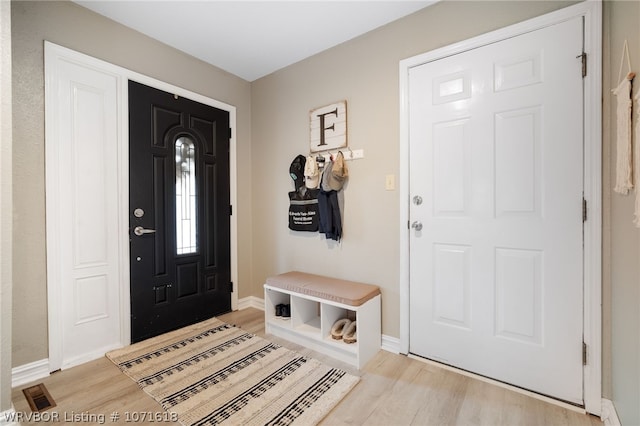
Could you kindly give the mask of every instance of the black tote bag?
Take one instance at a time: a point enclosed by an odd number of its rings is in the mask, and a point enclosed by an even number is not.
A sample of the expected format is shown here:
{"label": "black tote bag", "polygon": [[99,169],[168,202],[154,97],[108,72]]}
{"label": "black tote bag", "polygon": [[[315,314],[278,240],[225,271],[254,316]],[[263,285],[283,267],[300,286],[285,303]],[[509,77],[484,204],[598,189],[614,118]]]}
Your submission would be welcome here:
{"label": "black tote bag", "polygon": [[288,193],[290,201],[289,210],[289,229],[294,231],[313,232],[317,232],[319,228],[318,201],[318,190],[312,190],[303,187],[298,191],[293,191]]}

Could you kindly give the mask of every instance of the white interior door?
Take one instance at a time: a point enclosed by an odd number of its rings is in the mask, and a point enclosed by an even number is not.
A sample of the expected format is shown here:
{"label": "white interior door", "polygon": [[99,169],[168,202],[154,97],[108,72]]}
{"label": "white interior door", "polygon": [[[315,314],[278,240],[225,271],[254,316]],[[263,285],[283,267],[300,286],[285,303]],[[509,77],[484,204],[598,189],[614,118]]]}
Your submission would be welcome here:
{"label": "white interior door", "polygon": [[582,280],[583,96],[580,54],[583,48],[583,18],[575,19],[412,68],[409,77],[410,222],[416,225],[410,232],[410,313],[409,352],[573,403],[582,403],[582,341],[583,285]]}
{"label": "white interior door", "polygon": [[121,125],[118,120],[119,76],[60,58],[47,47],[47,98],[46,115],[48,131],[47,136],[47,241],[49,308],[50,370],[69,367],[104,355],[106,351],[123,345],[122,339],[119,248],[118,237],[122,228],[119,222],[118,132]]}

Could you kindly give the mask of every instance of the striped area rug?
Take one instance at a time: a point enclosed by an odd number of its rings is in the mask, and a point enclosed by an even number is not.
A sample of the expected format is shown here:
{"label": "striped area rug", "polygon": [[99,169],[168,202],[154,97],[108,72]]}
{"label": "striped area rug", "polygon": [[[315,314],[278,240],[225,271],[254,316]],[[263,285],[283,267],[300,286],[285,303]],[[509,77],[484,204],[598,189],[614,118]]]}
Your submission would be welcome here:
{"label": "striped area rug", "polygon": [[214,425],[218,424],[243,425],[316,425],[359,381],[358,377],[328,366],[213,318],[209,320],[190,326],[107,353],[107,357],[136,382],[167,411],[176,414],[182,425]]}

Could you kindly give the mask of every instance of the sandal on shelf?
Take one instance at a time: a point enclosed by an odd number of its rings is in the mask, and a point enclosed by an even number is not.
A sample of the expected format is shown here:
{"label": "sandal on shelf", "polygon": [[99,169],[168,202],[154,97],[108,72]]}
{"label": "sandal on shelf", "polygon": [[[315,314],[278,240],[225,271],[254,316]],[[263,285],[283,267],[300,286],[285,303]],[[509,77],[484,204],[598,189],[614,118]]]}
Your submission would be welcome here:
{"label": "sandal on shelf", "polygon": [[356,321],[352,321],[347,327],[345,327],[343,334],[343,341],[348,344],[355,343],[357,340],[357,328]]}
{"label": "sandal on shelf", "polygon": [[334,323],[334,324],[331,329],[331,335],[333,339],[339,340],[343,338],[343,336],[344,332],[351,323],[351,320],[344,318],[345,319],[340,319]]}

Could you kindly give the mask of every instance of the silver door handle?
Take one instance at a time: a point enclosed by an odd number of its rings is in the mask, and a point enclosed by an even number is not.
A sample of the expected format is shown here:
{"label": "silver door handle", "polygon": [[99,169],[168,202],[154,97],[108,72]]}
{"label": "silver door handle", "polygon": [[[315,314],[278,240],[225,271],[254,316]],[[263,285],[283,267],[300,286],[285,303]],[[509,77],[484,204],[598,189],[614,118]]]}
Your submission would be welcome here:
{"label": "silver door handle", "polygon": [[411,228],[415,229],[417,231],[421,231],[423,227],[423,224],[419,221],[415,221],[411,224]]}
{"label": "silver door handle", "polygon": [[157,231],[154,229],[146,229],[141,226],[138,226],[134,228],[134,234],[138,236],[143,236],[141,235],[154,233]]}

